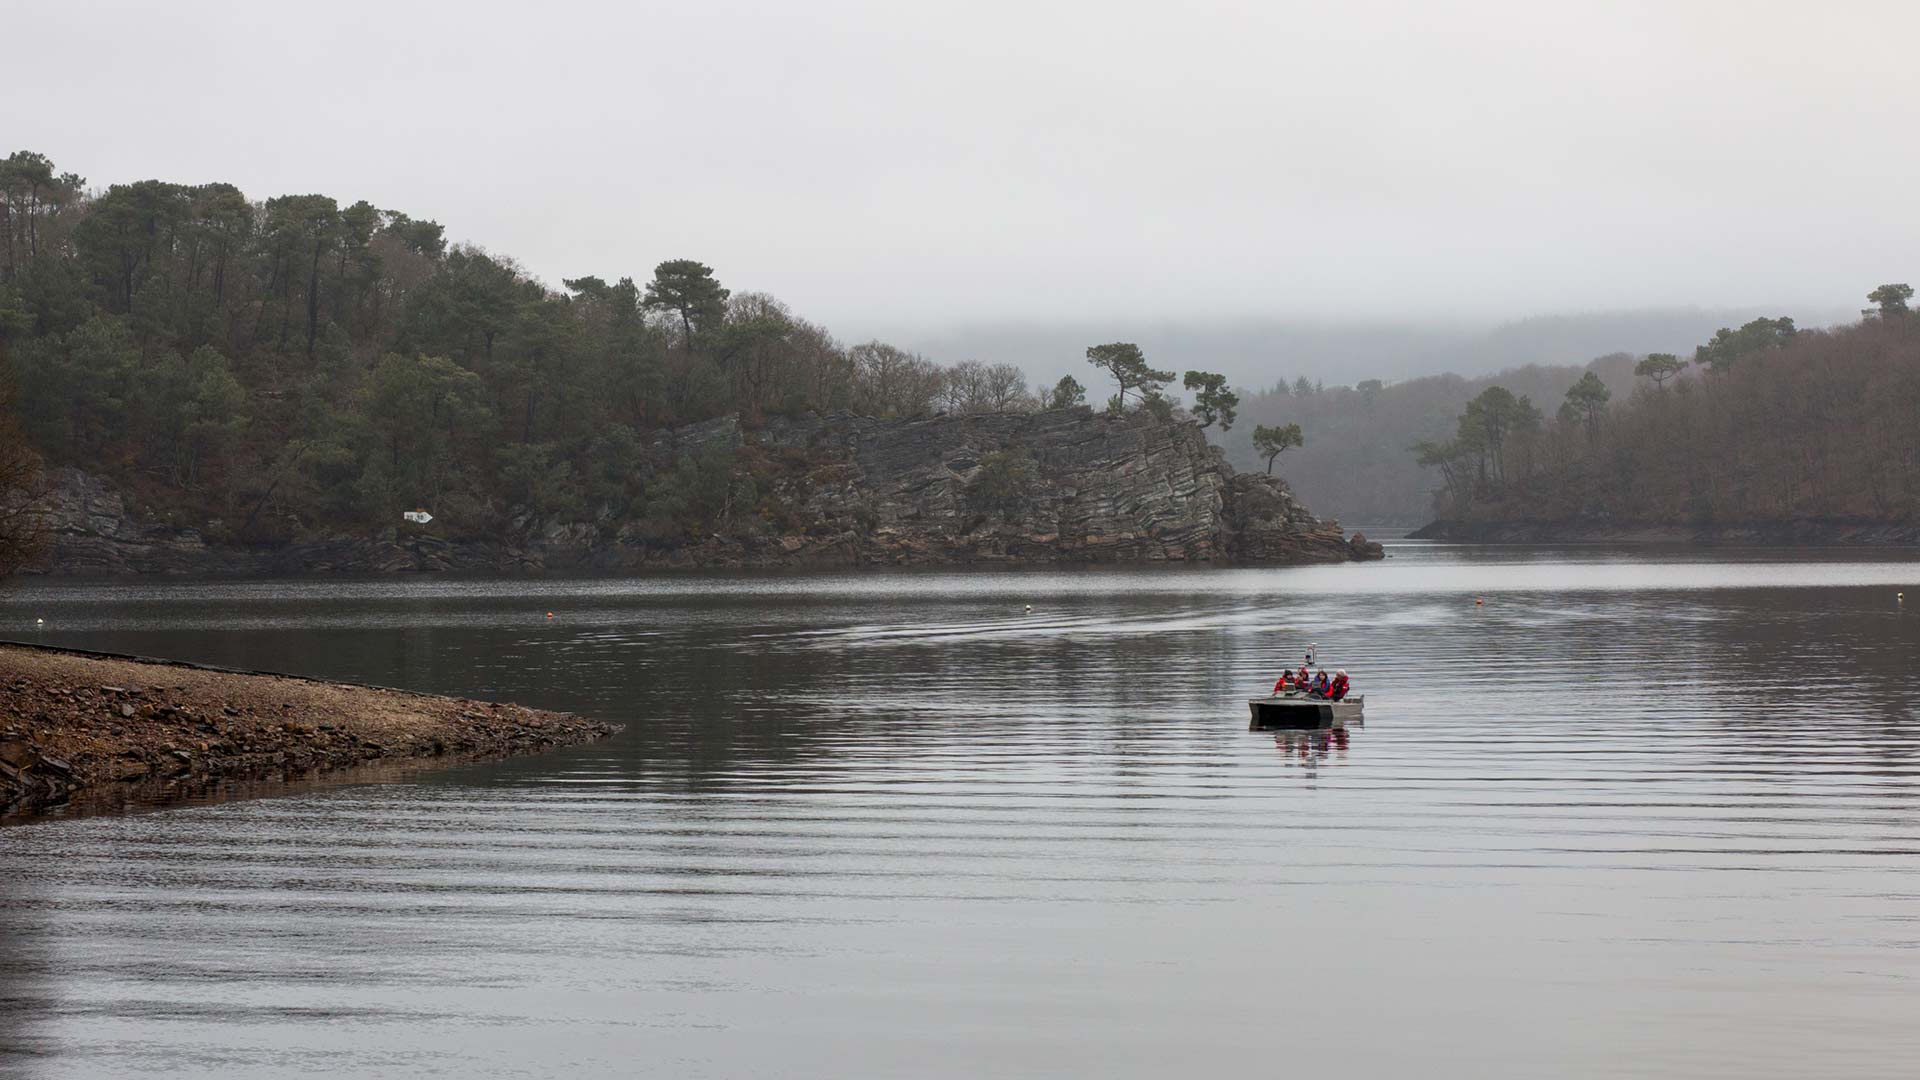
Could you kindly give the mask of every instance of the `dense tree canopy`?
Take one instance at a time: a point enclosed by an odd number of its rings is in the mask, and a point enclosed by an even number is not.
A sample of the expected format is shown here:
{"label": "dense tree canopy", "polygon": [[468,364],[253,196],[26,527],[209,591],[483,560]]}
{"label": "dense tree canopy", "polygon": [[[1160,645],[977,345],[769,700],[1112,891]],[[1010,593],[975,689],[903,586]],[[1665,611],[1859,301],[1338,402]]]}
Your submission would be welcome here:
{"label": "dense tree canopy", "polygon": [[[1920,326],[1890,308],[1856,326],[1827,331],[1798,331],[1787,318],[1756,320],[1737,330],[1722,330],[1701,347],[1708,372],[1682,376],[1669,357],[1649,356],[1635,366],[1640,375],[1667,374],[1673,387],[1642,388],[1624,402],[1615,401],[1607,384],[1591,371],[1570,387],[1556,421],[1523,435],[1524,465],[1481,473],[1461,468],[1434,443],[1419,447],[1419,462],[1436,469],[1443,484],[1438,509],[1447,518],[1533,522],[1599,515],[1615,521],[1690,524],[1735,523],[1835,517],[1906,522],[1920,517],[1920,413]],[[1891,305],[1906,299],[1897,290],[1875,297]]]}
{"label": "dense tree canopy", "polygon": [[10,408],[11,403],[0,394],[0,581],[40,553],[48,536],[41,501],[44,486],[39,457],[31,449]]}
{"label": "dense tree canopy", "polygon": [[[734,414],[749,428],[777,416],[846,410],[887,417],[1079,406],[1085,390],[1069,377],[1045,392],[1030,391],[1018,366],[970,361],[947,367],[880,340],[849,347],[772,296],[727,288],[712,267],[689,258],[663,260],[646,277],[569,276],[557,291],[532,278],[507,257],[449,241],[438,222],[317,192],[251,200],[235,186],[143,180],[94,191],[38,153],[0,158],[0,365],[17,393],[24,453],[105,475],[163,518],[205,530],[214,541],[272,544],[309,532],[394,529],[404,508],[430,507],[442,535],[496,536],[515,525],[559,514],[609,531],[632,527],[664,544],[717,529],[749,530],[780,515],[756,479],[780,464],[749,453],[683,453],[662,431]],[[1172,375],[1147,367],[1136,346],[1095,346],[1130,398],[1171,410],[1159,389]],[[1231,423],[1232,392],[1210,375],[1207,418]]]}

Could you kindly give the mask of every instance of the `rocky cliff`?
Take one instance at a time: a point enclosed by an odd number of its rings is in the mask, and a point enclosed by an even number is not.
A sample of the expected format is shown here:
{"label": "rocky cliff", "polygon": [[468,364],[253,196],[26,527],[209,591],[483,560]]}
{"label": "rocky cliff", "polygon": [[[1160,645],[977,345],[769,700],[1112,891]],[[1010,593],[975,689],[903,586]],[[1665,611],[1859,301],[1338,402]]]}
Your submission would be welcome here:
{"label": "rocky cliff", "polygon": [[263,573],[553,569],[634,570],[651,566],[1014,563],[1107,563],[1149,561],[1331,562],[1380,557],[1380,547],[1311,515],[1278,478],[1236,473],[1194,424],[1140,413],[1114,418],[1077,408],[1026,414],[985,414],[905,420],[849,416],[773,420],[750,432],[731,417],[667,433],[653,447],[655,460],[718,455],[751,481],[755,505],[730,508],[709,534],[663,539],[636,526],[515,516],[497,540],[447,540],[434,526],[363,537],[315,535],[269,549],[212,545],[197,531],[160,528],[137,520],[118,493],[96,478],[66,469],[55,476],[52,550],[40,569],[56,573]]}

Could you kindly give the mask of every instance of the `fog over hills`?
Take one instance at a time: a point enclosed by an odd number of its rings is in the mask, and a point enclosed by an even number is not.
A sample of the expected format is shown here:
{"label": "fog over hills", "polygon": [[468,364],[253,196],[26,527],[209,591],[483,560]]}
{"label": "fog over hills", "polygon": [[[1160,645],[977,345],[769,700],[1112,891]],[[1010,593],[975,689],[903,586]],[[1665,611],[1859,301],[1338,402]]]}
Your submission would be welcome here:
{"label": "fog over hills", "polygon": [[947,364],[969,359],[1020,364],[1033,381],[1049,383],[1068,373],[1089,386],[1091,398],[1103,394],[1083,356],[1088,345],[1117,340],[1138,342],[1156,367],[1181,371],[1192,368],[1224,372],[1234,384],[1253,390],[1302,376],[1334,385],[1374,378],[1391,381],[1449,372],[1471,377],[1528,364],[1582,364],[1604,354],[1663,351],[1688,356],[1720,327],[1741,325],[1752,318],[1787,314],[1805,329],[1853,321],[1859,313],[1841,308],[1820,311],[1798,310],[1788,305],[1733,308],[1682,307],[1537,316],[1495,324],[1381,321],[1254,320],[1020,323],[981,324],[934,331],[903,329],[891,335],[893,342]]}

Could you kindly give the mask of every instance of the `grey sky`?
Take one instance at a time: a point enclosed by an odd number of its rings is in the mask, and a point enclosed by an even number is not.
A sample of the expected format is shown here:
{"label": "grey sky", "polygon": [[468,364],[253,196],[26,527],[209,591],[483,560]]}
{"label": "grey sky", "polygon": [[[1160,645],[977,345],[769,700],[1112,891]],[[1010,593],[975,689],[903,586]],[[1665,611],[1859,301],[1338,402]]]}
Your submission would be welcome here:
{"label": "grey sky", "polygon": [[734,288],[770,291],[848,339],[972,323],[1235,318],[1497,317],[1642,305],[1856,308],[1872,283],[1920,277],[1920,216],[1912,208],[1920,157],[1913,131],[1920,13],[1907,4],[1705,3],[919,3],[818,0],[789,4],[699,3],[69,3],[10,5],[0,145],[40,150],[97,185],[146,177],[233,181],[255,198],[314,189],[439,219],[457,239],[513,256],[539,277],[644,275],[664,257],[699,257]]}

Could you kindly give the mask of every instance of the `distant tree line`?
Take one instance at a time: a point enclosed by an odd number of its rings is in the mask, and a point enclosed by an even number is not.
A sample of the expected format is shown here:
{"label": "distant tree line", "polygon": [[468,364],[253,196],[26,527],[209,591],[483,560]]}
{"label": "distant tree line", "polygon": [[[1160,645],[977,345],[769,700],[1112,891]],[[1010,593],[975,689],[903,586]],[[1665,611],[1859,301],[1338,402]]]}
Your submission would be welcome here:
{"label": "distant tree line", "polygon": [[[779,516],[755,478],[769,463],[735,455],[688,455],[661,444],[659,431],[736,413],[749,428],[769,418],[840,410],[895,417],[1067,407],[1083,403],[1086,390],[1072,378],[1032,391],[1018,366],[969,361],[948,367],[880,340],[846,345],[769,294],[732,291],[701,261],[669,258],[644,278],[567,277],[558,290],[536,281],[508,258],[449,241],[437,221],[315,193],[252,200],[232,185],[141,181],[94,190],[41,155],[20,151],[0,161],[0,364],[11,383],[28,453],[109,476],[160,515],[230,542],[275,543],[302,531],[394,528],[402,508],[428,506],[452,534],[491,535],[528,516],[590,521],[607,530],[633,524],[665,543],[718,528],[750,528]],[[1118,382],[1117,409],[1175,407],[1161,389],[1173,374],[1148,368],[1136,345],[1090,348],[1088,359]],[[1230,428],[1237,399],[1219,376],[1189,372],[1202,420]]]}
{"label": "distant tree line", "polygon": [[1601,516],[1627,521],[1705,524],[1836,517],[1905,522],[1920,516],[1920,320],[1908,308],[1913,288],[1897,282],[1873,289],[1861,324],[1824,331],[1801,330],[1787,317],[1756,319],[1738,328],[1724,328],[1697,348],[1690,364],[1669,353],[1639,358],[1632,371],[1645,380],[1621,400],[1591,371],[1567,389],[1553,417],[1501,386],[1488,387],[1466,405],[1449,437],[1419,441],[1413,452],[1442,479],[1435,506],[1442,518],[1542,521]]}
{"label": "distant tree line", "polygon": [[[1281,471],[1303,501],[1317,512],[1357,525],[1417,524],[1431,517],[1435,470],[1421,466],[1407,448],[1422,442],[1444,442],[1455,434],[1458,417],[1478,394],[1497,384],[1507,388],[1508,395],[1533,401],[1558,400],[1587,374],[1612,393],[1626,393],[1632,383],[1633,358],[1617,353],[1584,366],[1532,366],[1483,377],[1440,375],[1389,383],[1379,379],[1362,379],[1351,385],[1332,385],[1303,376],[1281,380],[1264,391],[1248,394],[1240,410],[1249,426],[1221,439],[1231,459],[1241,468]],[[1496,425],[1511,419],[1495,416]],[[1490,470],[1502,463],[1489,460]]]}

